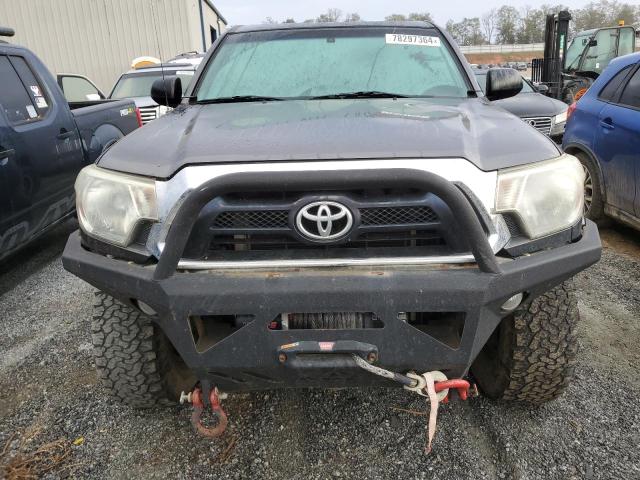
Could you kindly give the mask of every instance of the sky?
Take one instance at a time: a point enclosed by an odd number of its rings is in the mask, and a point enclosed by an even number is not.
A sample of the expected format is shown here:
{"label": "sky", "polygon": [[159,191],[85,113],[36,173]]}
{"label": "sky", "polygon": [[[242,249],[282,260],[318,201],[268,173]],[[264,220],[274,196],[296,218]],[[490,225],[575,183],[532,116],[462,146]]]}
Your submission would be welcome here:
{"label": "sky", "polygon": [[582,8],[589,0],[548,0],[544,1],[528,0],[485,0],[481,1],[457,0],[436,1],[422,0],[398,0],[394,2],[387,0],[212,0],[230,25],[262,23],[268,17],[281,21],[289,17],[293,18],[298,21],[316,17],[330,8],[338,8],[346,13],[358,12],[363,20],[384,20],[385,16],[393,13],[430,12],[437,23],[443,25],[450,19],[458,21],[465,17],[473,17],[480,16],[492,8],[507,4],[520,8],[525,6],[538,7],[542,4],[550,4],[561,3],[571,8]]}

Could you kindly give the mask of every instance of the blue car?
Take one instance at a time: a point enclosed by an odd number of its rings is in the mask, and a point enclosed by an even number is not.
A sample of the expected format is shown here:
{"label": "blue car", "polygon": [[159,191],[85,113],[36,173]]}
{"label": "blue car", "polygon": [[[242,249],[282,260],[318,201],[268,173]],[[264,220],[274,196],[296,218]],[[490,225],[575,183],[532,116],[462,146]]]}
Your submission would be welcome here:
{"label": "blue car", "polygon": [[569,117],[563,141],[564,150],[580,159],[585,170],[585,215],[596,222],[601,222],[608,216],[640,229],[640,52],[617,58],[612,61],[582,98],[569,108]]}

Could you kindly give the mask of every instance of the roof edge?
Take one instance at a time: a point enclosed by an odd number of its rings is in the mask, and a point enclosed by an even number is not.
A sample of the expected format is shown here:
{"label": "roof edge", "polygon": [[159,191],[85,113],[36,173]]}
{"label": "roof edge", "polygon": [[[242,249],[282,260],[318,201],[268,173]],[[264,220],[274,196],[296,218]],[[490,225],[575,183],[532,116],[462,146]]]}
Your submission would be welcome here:
{"label": "roof edge", "polygon": [[226,19],[225,18],[215,6],[212,1],[213,0],[204,0],[207,5],[213,10],[221,21],[226,25],[228,25],[228,23]]}
{"label": "roof edge", "polygon": [[402,28],[412,27],[415,28],[435,28],[440,29],[437,25],[431,22],[419,21],[364,21],[360,22],[327,22],[289,23],[267,24],[241,25],[237,25],[231,28],[230,33],[239,33],[257,31],[300,29],[342,28],[365,27],[379,27]]}

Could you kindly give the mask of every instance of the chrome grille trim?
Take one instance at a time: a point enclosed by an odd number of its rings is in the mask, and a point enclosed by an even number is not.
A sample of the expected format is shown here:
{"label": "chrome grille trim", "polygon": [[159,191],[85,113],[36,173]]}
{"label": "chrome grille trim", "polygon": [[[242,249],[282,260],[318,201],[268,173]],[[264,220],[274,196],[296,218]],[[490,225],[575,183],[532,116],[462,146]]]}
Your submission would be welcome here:
{"label": "chrome grille trim", "polygon": [[471,253],[461,255],[434,256],[422,257],[383,257],[362,259],[350,258],[342,259],[338,258],[328,259],[257,260],[251,261],[218,261],[196,260],[180,260],[177,270],[215,270],[262,269],[312,268],[333,267],[352,267],[391,266],[400,265],[404,266],[419,265],[454,264],[476,264],[475,258]]}
{"label": "chrome grille trim", "polygon": [[534,128],[545,135],[549,136],[551,131],[552,123],[552,117],[527,117],[522,119],[524,122],[530,124]]}
{"label": "chrome grille trim", "polygon": [[142,123],[144,125],[149,122],[158,118],[158,107],[154,106],[149,107],[139,107]]}
{"label": "chrome grille trim", "polygon": [[[232,173],[271,171],[345,171],[361,169],[368,170],[372,169],[379,170],[383,176],[385,169],[402,168],[429,172],[440,176],[452,182],[459,182],[469,188],[479,200],[493,222],[493,227],[487,237],[494,252],[498,251],[508,242],[510,235],[501,215],[494,214],[497,171],[482,171],[466,159],[460,158],[432,158],[426,159],[296,161],[288,161],[238,164],[234,163],[211,165],[195,165],[184,168],[168,181],[156,180],[156,187],[160,222],[155,224],[147,241],[147,248],[157,259],[161,255],[165,245],[164,241],[174,218],[186,197],[192,192],[208,181],[221,176]],[[334,267],[339,266],[350,266],[452,264],[475,263],[474,257],[467,253],[460,255],[449,255],[445,256],[357,259],[310,259],[250,261],[235,262],[231,261],[182,260],[179,265],[180,270],[218,270],[238,268],[294,268],[306,266]]]}

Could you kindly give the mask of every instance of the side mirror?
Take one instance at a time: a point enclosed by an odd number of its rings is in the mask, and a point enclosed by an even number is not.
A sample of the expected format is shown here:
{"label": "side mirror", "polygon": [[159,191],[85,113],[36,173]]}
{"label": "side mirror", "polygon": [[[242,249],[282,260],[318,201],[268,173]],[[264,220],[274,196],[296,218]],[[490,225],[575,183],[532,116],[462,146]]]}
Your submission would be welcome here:
{"label": "side mirror", "polygon": [[544,84],[537,84],[539,85],[535,85],[537,93],[546,94],[549,92],[549,88],[548,85]]}
{"label": "side mirror", "polygon": [[596,47],[598,44],[597,40],[595,39],[591,39],[589,42],[589,47]]}
{"label": "side mirror", "polygon": [[492,101],[508,98],[517,95],[523,89],[523,83],[522,76],[516,70],[507,68],[508,69],[490,69],[487,73],[485,94],[488,99]]}
{"label": "side mirror", "polygon": [[152,85],[151,92],[151,96],[154,101],[160,105],[164,105],[173,108],[179,105],[182,99],[182,92],[181,79],[176,76],[170,76],[156,80]]}

